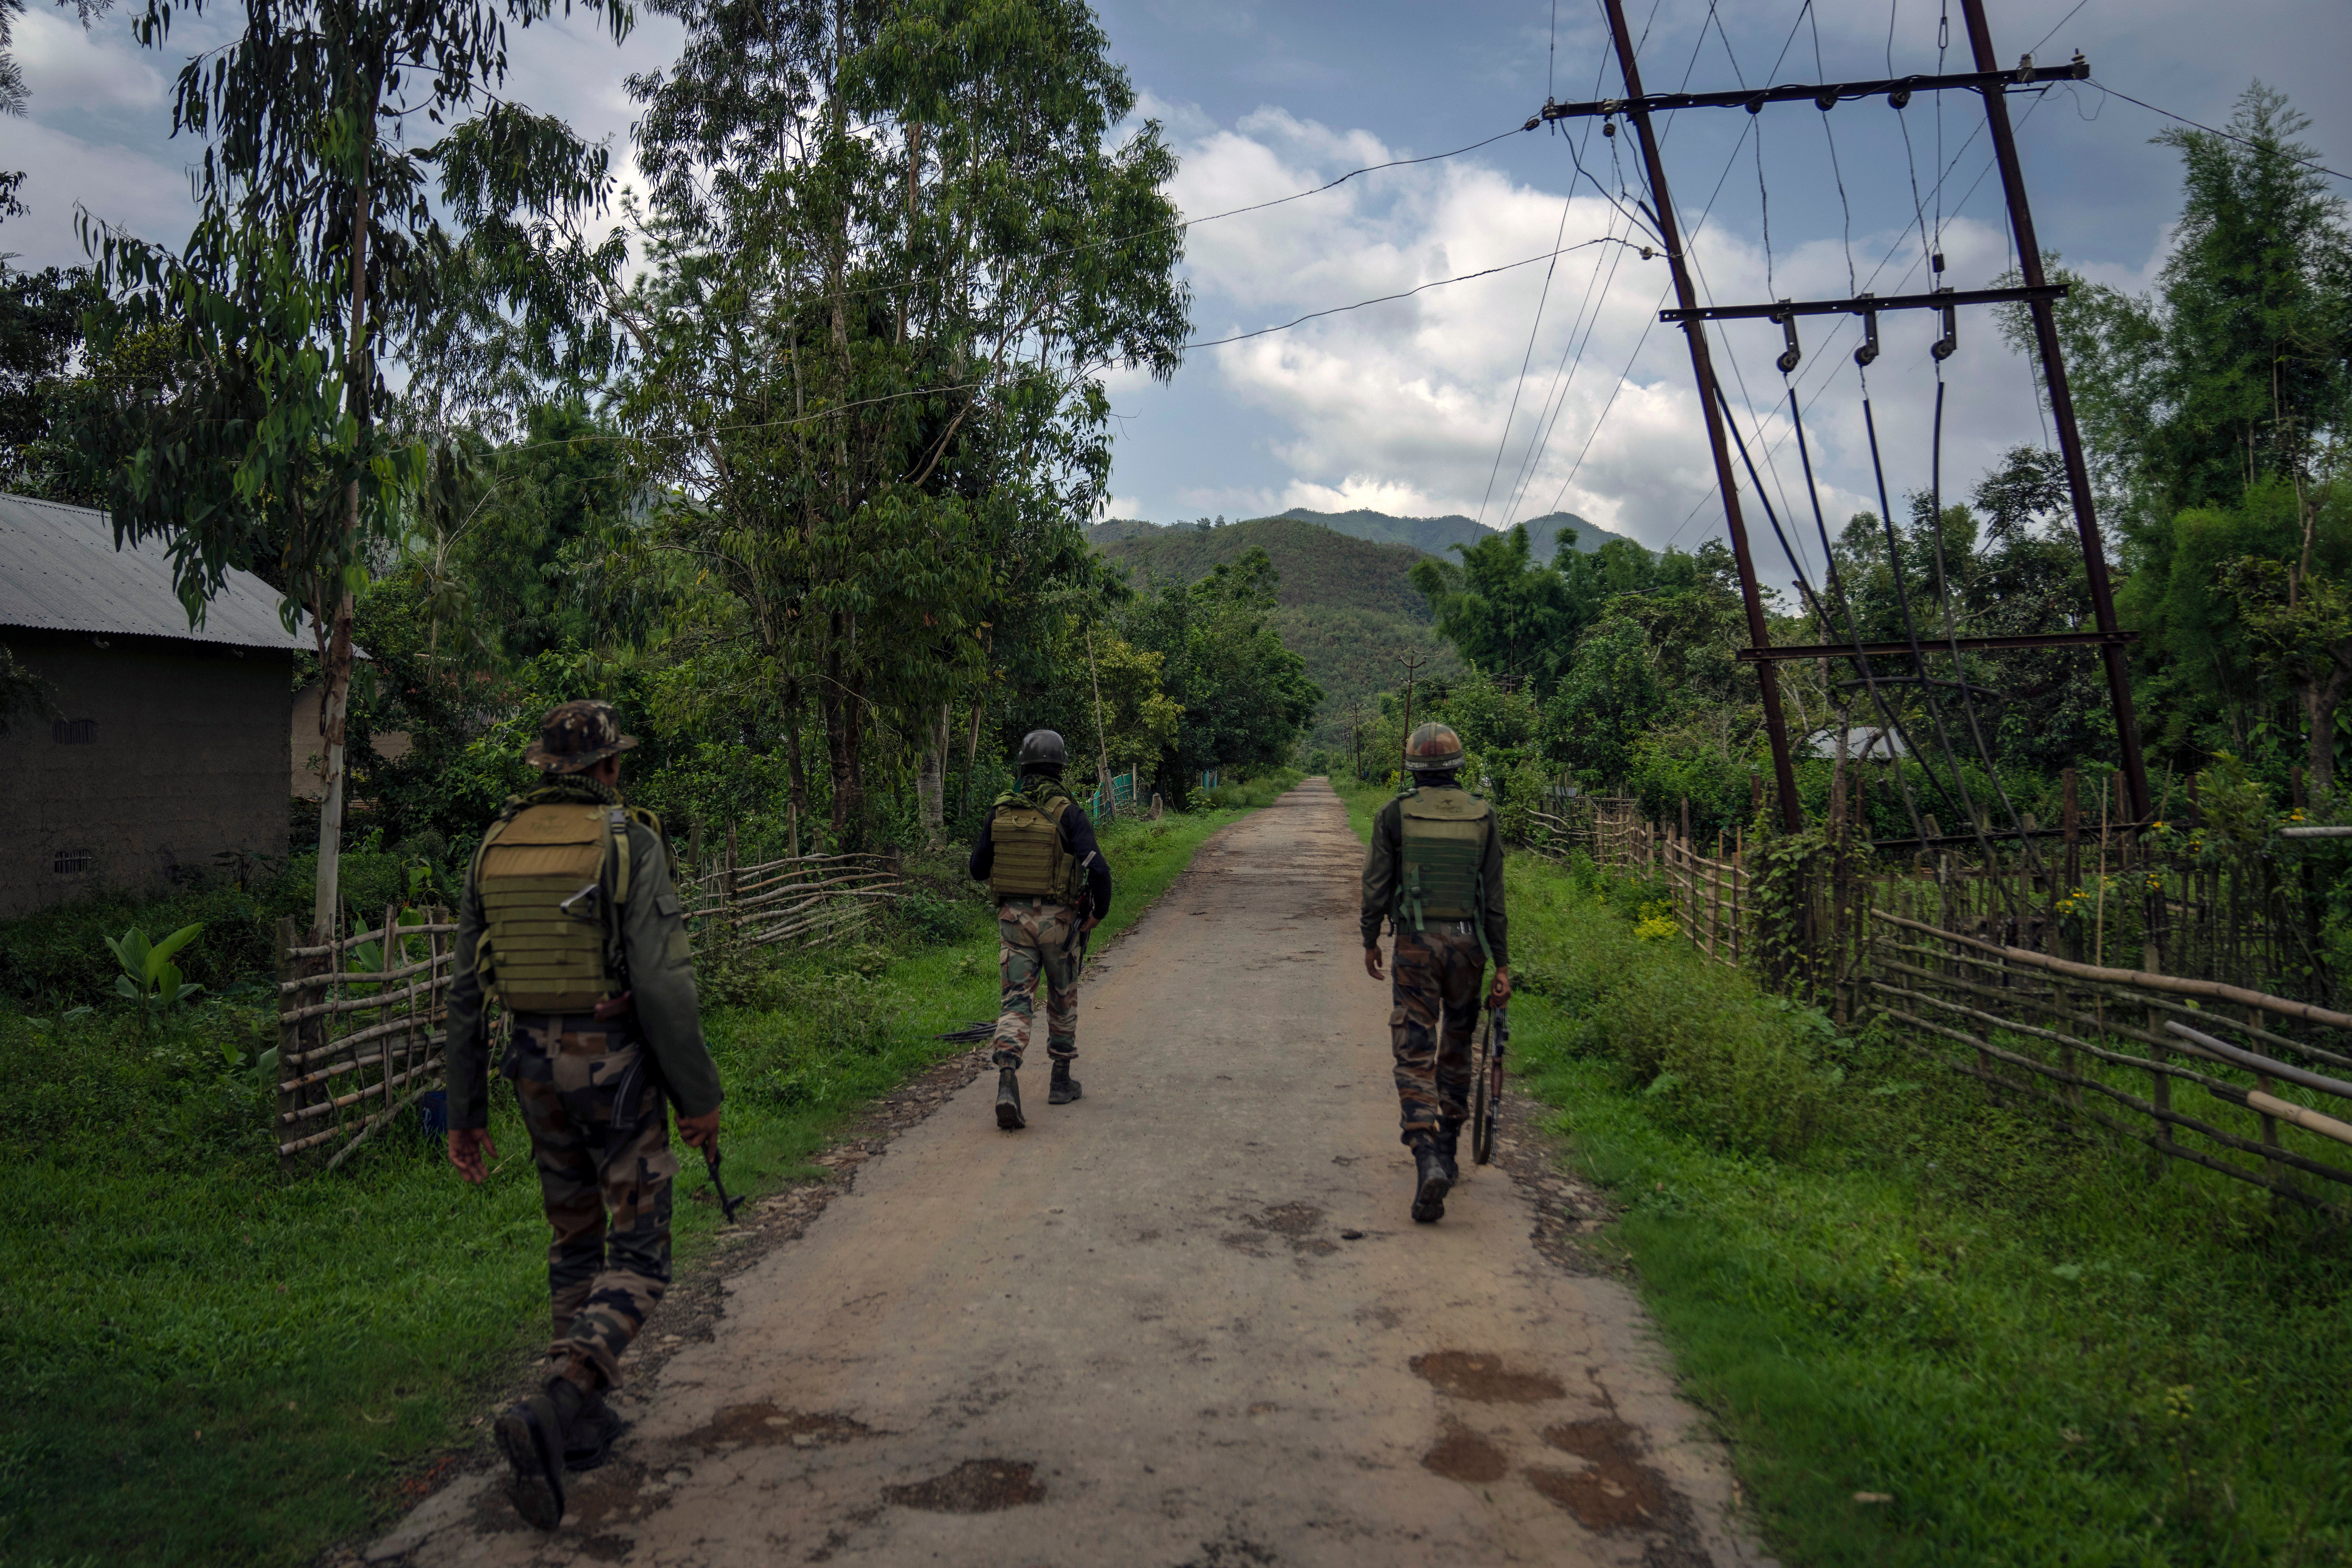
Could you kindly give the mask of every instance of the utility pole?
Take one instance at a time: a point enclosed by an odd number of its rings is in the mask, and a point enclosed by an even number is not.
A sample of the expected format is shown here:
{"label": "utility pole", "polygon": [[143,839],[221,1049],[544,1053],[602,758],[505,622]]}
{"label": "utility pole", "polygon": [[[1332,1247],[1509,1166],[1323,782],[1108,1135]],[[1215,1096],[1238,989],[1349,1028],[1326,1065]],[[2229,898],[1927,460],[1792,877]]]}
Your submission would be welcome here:
{"label": "utility pole", "polygon": [[[1727,528],[1738,569],[1751,647],[1769,647],[1769,635],[1739,500],[1704,323],[1685,319],[1684,326],[1726,514]],[[1686,311],[1697,306],[1654,126],[1643,95],[1633,44],[1621,0],[1603,0],[1629,101],[1624,113],[1634,123],[1652,195],[1661,245],[1670,266],[1678,304]],[[1765,726],[1769,739],[1783,828],[1795,835],[1804,826],[1774,668],[1760,665],[1758,671]]]}
{"label": "utility pole", "polygon": [[[2125,647],[2117,637],[2118,626],[2084,458],[2050,300],[2029,300],[2046,392],[2064,463],[2097,630],[2110,637],[2100,647],[2117,727],[2124,773],[2136,822],[2146,824],[2154,816],[2132,701]],[[2021,279],[2030,288],[2040,289],[2046,281],[2003,88],[1997,81],[1980,88],[2012,226]],[[1982,0],[1960,0],[1975,65],[1980,73],[1999,70]]]}
{"label": "utility pole", "polygon": [[1116,819],[1116,799],[1107,754],[1107,733],[1104,727],[1098,673],[1091,643],[1091,626],[1089,623],[1086,634],[1097,731],[1100,784],[1104,802],[1104,816],[1109,819]]}
{"label": "utility pole", "polygon": [[1409,748],[1412,729],[1412,714],[1413,678],[1418,669],[1426,666],[1429,661],[1426,655],[1417,658],[1404,655],[1397,659],[1404,668],[1407,675],[1407,686],[1404,712],[1403,742]]}

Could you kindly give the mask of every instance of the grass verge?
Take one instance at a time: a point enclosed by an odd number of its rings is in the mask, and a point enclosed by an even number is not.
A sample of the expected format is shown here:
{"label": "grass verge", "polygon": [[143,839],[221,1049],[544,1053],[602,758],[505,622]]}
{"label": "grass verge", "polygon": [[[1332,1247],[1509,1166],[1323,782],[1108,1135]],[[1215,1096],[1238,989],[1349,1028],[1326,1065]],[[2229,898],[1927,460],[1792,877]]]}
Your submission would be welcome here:
{"label": "grass verge", "polygon": [[[1727,1429],[1771,1547],[1790,1564],[2320,1564],[2352,1559],[2352,1398],[2341,1330],[2352,1268],[2344,1237],[2238,1184],[2177,1165],[2152,1174],[2144,1151],[1991,1105],[1975,1086],[1885,1041],[1838,1037],[1673,938],[1637,935],[1640,895],[1515,857],[1510,886],[1522,998],[1513,1008],[1519,1071],[1570,1139],[1573,1160],[1624,1205],[1607,1244],[1631,1262],[1690,1389]],[[1697,1028],[1728,1065],[1713,1094],[1677,1074],[1660,1036]]]}
{"label": "grass verge", "polygon": [[[474,1422],[545,1342],[544,1224],[511,1094],[493,1094],[492,1135],[504,1157],[480,1189],[457,1182],[436,1143],[386,1135],[340,1171],[287,1183],[277,1171],[262,1089],[226,1058],[273,1028],[269,1013],[228,1004],[198,1006],[144,1036],[119,1011],[47,1016],[0,1011],[0,1091],[29,1154],[14,1221],[0,1230],[0,1361],[12,1373],[0,1401],[0,1564],[299,1564],[332,1542],[372,1528],[424,1492],[424,1463],[477,1436]],[[730,1190],[754,1193],[822,1174],[804,1164],[860,1107],[959,1047],[932,1037],[996,1011],[995,934],[988,906],[963,885],[960,858],[930,866],[933,886],[866,947],[740,963],[720,977],[705,1024],[730,1091],[724,1125]],[[1097,952],[1177,877],[1202,840],[1284,787],[1279,776],[1245,788],[1234,807],[1104,829],[1117,895],[1095,942]],[[682,1268],[709,1249],[719,1217],[692,1165],[680,1180],[675,1235]]]}
{"label": "grass verge", "polygon": [[[1839,1034],[1641,920],[1650,891],[1515,854],[1509,863],[1518,1086],[1551,1108],[1572,1162],[1622,1206],[1599,1248],[1630,1268],[1690,1392],[1727,1431],[1770,1550],[1790,1565],[2067,1564],[2072,1568],[2345,1563],[2352,1554],[2352,1384],[2343,1344],[2352,1254],[2346,1237],[2239,1184],[2176,1163],[2152,1174],[2145,1150],[1990,1104],[1980,1089],[1880,1037]],[[1386,791],[1343,789],[1361,833]]]}

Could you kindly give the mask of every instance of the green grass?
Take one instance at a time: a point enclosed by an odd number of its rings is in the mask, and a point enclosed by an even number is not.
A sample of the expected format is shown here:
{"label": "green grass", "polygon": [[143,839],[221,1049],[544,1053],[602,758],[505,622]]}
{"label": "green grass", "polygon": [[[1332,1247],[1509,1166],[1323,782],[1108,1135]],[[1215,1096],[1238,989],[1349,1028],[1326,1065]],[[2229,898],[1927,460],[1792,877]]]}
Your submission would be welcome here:
{"label": "green grass", "polygon": [[[1514,1006],[1516,1056],[1528,1089],[1554,1108],[1577,1164],[1626,1205],[1608,1242],[1626,1258],[1693,1393],[1722,1420],[1773,1549],[1791,1564],[2336,1564],[2352,1556],[2352,1385],[2343,1346],[2351,1265],[2343,1237],[2227,1179],[2176,1164],[2153,1177],[2139,1147],[2063,1131],[2041,1112],[2000,1110],[1969,1081],[1869,1038],[1830,1040],[1675,938],[1638,938],[1623,904],[1541,862],[1514,858],[1511,889],[1522,1000]],[[1801,1119],[1785,1103],[1713,1107],[1626,1041],[1654,1021],[1711,1016],[1736,1022],[1755,1082],[1785,1083],[1790,1058],[1810,1059],[1813,1104]],[[1860,1492],[1891,1494],[1892,1503],[1856,1504]]]}
{"label": "green grass", "polygon": [[[2040,1110],[1994,1108],[1979,1087],[1881,1038],[1836,1035],[1818,1016],[1775,1002],[1675,937],[1635,934],[1647,891],[1515,854],[1509,862],[1517,1087],[1551,1107],[1571,1165],[1612,1193],[1622,1217],[1596,1242],[1631,1270],[1690,1392],[1725,1429],[1770,1550],[1788,1564],[2285,1565],[2352,1562],[2352,1358],[2345,1352],[2352,1260],[2345,1237],[2244,1185],[2175,1163],[2152,1176],[2144,1149],[2063,1131]],[[1346,791],[1360,833],[1385,792]]]}
{"label": "green grass", "polygon": [[[272,1152],[264,1090],[226,1066],[221,1047],[273,1038],[270,1015],[232,1004],[198,1006],[146,1038],[111,1008],[75,1018],[0,1011],[0,1094],[28,1165],[0,1242],[0,1565],[118,1561],[144,1564],[305,1563],[330,1542],[377,1526],[423,1489],[416,1479],[433,1458],[478,1436],[476,1422],[545,1343],[544,1222],[510,1094],[493,1094],[492,1133],[503,1158],[480,1189],[458,1182],[436,1144],[386,1135],[337,1173],[282,1181]],[[730,967],[705,1026],[730,1090],[723,1124],[730,1191],[756,1193],[823,1174],[805,1163],[860,1107],[956,1049],[933,1035],[995,1013],[995,939],[987,906],[961,885],[961,857],[926,868],[936,885],[871,946]],[[1279,777],[1239,788],[1237,808],[1109,826],[1102,836],[1118,886],[1097,950],[1169,885],[1207,836],[1273,794]],[[719,1215],[698,1169],[680,1178],[676,1241],[682,1268],[710,1250]]]}

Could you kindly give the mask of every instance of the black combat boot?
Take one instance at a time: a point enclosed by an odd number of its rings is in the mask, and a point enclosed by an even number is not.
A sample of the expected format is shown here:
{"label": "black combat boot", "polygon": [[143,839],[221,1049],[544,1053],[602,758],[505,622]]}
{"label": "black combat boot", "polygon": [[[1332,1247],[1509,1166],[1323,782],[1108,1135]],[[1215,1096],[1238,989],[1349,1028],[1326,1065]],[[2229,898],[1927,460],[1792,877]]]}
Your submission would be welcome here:
{"label": "black combat boot", "polygon": [[1057,1059],[1053,1062],[1049,1089],[1049,1105],[1057,1106],[1070,1103],[1082,1098],[1082,1085],[1070,1075],[1070,1061],[1064,1059]]}
{"label": "black combat boot", "polygon": [[1460,1178],[1457,1162],[1458,1142],[1462,1122],[1449,1120],[1442,1121],[1437,1134],[1435,1147],[1443,1163],[1449,1185],[1459,1184]]}
{"label": "black combat boot", "polygon": [[593,1470],[604,1465],[613,1445],[627,1425],[597,1392],[587,1394],[578,1416],[566,1422],[564,1457],[565,1470],[575,1473]]}
{"label": "black combat boot", "polygon": [[1412,1220],[1423,1223],[1431,1223],[1442,1218],[1444,1214],[1444,1201],[1453,1183],[1445,1161],[1433,1139],[1418,1144],[1414,1150],[1416,1164],[1416,1190],[1411,1210]]}
{"label": "black combat boot", "polygon": [[518,1513],[530,1525],[552,1532],[563,1520],[566,1504],[563,1480],[569,1422],[582,1413],[587,1398],[578,1384],[560,1374],[548,1379],[542,1393],[514,1405],[499,1415],[494,1431],[497,1443],[510,1469],[508,1495]]}
{"label": "black combat boot", "polygon": [[1018,1131],[1025,1126],[1019,1092],[1016,1066],[1001,1065],[999,1085],[995,1106],[997,1123],[1002,1131]]}

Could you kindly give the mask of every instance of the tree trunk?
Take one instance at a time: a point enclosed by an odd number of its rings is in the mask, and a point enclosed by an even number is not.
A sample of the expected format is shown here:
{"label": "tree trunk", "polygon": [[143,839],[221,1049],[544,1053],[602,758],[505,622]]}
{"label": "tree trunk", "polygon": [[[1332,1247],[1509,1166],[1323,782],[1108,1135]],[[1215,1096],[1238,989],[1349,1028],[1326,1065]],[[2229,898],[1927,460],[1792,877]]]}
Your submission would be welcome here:
{"label": "tree trunk", "polygon": [[[820,688],[819,705],[824,726],[833,793],[831,824],[838,849],[862,847],[865,817],[859,751],[863,730],[863,716],[859,710],[861,693],[844,678],[849,668],[837,636],[826,659],[828,678]],[[842,615],[833,616],[837,635]]]}
{"label": "tree trunk", "polygon": [[944,774],[950,721],[949,708],[942,703],[935,723],[927,721],[924,744],[916,783],[927,838],[935,845],[944,837]]}
{"label": "tree trunk", "polygon": [[791,805],[797,817],[805,819],[809,814],[809,802],[801,732],[803,700],[797,680],[787,682],[783,715],[790,779]]}
{"label": "tree trunk", "polygon": [[2316,804],[2325,802],[2332,794],[2333,746],[2336,712],[2340,705],[2348,677],[2352,677],[2352,642],[2342,642],[2330,647],[2326,678],[2301,683],[2309,736],[2306,763],[2309,796]]}
{"label": "tree trunk", "polygon": [[[348,586],[340,586],[333,620],[322,653],[321,731],[325,762],[324,791],[320,817],[314,902],[313,942],[323,941],[331,934],[339,902],[339,853],[346,792],[345,745],[348,702],[352,669],[352,625],[355,600]],[[365,400],[368,377],[365,342],[366,248],[371,197],[365,153],[362,150],[352,237],[352,286],[346,375],[346,403],[363,448],[370,418]],[[346,487],[344,524],[346,553],[356,540],[360,526],[359,486],[356,478]],[[373,136],[374,107],[373,94],[362,133]],[[313,595],[313,616],[317,617],[327,584],[320,582],[321,592]]]}

